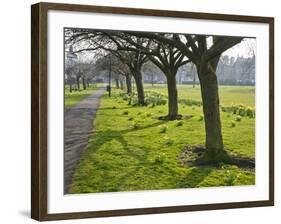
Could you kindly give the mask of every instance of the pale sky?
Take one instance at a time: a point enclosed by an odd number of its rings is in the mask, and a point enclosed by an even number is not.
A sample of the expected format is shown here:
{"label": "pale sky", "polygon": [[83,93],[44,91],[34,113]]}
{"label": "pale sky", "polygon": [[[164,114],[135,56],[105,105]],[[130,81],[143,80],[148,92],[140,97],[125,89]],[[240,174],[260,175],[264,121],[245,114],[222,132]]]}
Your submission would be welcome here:
{"label": "pale sky", "polygon": [[233,57],[237,58],[239,56],[243,57],[242,56],[246,58],[251,57],[254,55],[256,55],[256,39],[254,38],[246,38],[242,40],[242,42],[236,45],[230,49],[224,52],[223,55],[228,55],[229,57]]}
{"label": "pale sky", "polygon": [[[240,57],[244,57],[246,58],[251,57],[256,54],[256,39],[254,38],[246,38],[242,40],[242,42],[229,49],[222,54],[223,55],[229,55],[227,56],[232,57],[236,58],[240,56]],[[80,61],[86,61],[90,60],[91,61],[93,60],[96,53],[92,52],[85,52],[87,53],[78,54],[78,57]]]}

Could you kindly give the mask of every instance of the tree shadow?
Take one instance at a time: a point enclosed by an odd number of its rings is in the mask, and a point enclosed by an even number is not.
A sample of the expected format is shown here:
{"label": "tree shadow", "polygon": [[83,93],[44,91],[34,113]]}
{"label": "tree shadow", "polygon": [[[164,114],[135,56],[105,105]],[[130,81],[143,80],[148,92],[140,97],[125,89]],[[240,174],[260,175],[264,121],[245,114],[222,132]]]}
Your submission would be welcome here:
{"label": "tree shadow", "polygon": [[131,106],[127,106],[119,107],[117,106],[116,108],[110,107],[101,107],[97,110],[102,110],[100,111],[104,110],[108,110],[121,109],[130,109],[133,107]]}
{"label": "tree shadow", "polygon": [[92,137],[94,141],[100,143],[104,143],[99,146],[101,146],[107,142],[108,141],[104,141],[104,139],[108,139],[108,137],[112,137],[109,139],[112,140],[120,138],[124,135],[130,132],[134,132],[142,130],[149,128],[156,127],[163,124],[167,122],[168,121],[160,121],[149,125],[143,126],[136,128],[132,128],[120,130],[116,131],[111,129],[103,131],[99,131],[97,130],[92,134],[91,139]]}
{"label": "tree shadow", "polygon": [[[99,183],[99,192],[109,192],[120,191],[118,187],[124,185],[128,178],[136,173],[143,168],[144,164],[149,163],[148,158],[149,149],[145,147],[135,147],[127,141],[124,136],[128,133],[135,132],[149,128],[156,127],[160,125],[165,123],[167,121],[160,121],[152,124],[140,127],[136,129],[132,128],[121,130],[115,131],[117,130],[110,130],[96,131],[92,133],[90,139],[92,139],[84,153],[84,158],[89,155],[94,156],[101,149],[103,145],[111,141],[115,140],[119,142],[122,146],[122,150],[124,150],[126,155],[133,158],[135,163],[128,172],[124,172],[124,175],[115,178],[116,183],[108,188],[107,183]],[[104,179],[111,178],[111,174],[104,170]],[[115,152],[111,152],[113,156]],[[110,151],[105,152],[110,154]],[[118,160],[118,154],[116,158]],[[133,138],[136,136],[132,136]],[[87,193],[89,192],[84,192]]]}
{"label": "tree shadow", "polygon": [[180,179],[178,183],[177,184],[177,188],[194,188],[199,187],[199,184],[204,181],[207,176],[211,173],[214,168],[215,167],[203,167],[197,168],[199,167],[193,167],[195,168],[191,168],[191,170],[187,175]]}
{"label": "tree shadow", "polygon": [[234,165],[240,168],[254,170],[255,168],[255,158],[241,157],[243,156],[236,155],[225,149],[220,152],[216,154],[210,154],[206,148],[205,145],[197,144],[199,145],[186,145],[183,149],[181,153],[178,158],[179,162],[183,165],[187,165],[190,167],[203,167],[210,166],[218,168],[219,167],[223,164]]}
{"label": "tree shadow", "polygon": [[[85,153],[90,153],[94,156],[101,149],[103,145],[113,140],[115,140],[122,145],[122,149],[128,157],[132,157],[134,160],[134,164],[128,170],[122,171],[122,175],[114,176],[112,178],[112,173],[106,171],[105,169],[103,175],[104,180],[104,184],[100,182],[98,188],[92,191],[101,192],[113,192],[132,190],[151,190],[166,189],[189,188],[194,188],[199,187],[200,183],[204,181],[207,176],[216,168],[211,166],[199,167],[190,167],[189,172],[185,175],[179,174],[177,170],[172,167],[154,163],[149,160],[148,156],[150,149],[146,147],[141,147],[141,150],[136,146],[129,144],[125,137],[127,133],[135,132],[149,128],[156,127],[163,124],[168,121],[159,121],[145,126],[136,129],[132,128],[120,130],[107,130],[97,131],[92,134],[91,138],[92,140]],[[150,188],[138,189],[138,186],[126,186],[128,180],[134,175],[138,173],[142,168],[147,167],[151,169],[151,173],[158,172],[152,169],[157,169],[157,166],[162,166],[161,169],[165,169],[165,172],[169,174],[169,176],[175,179],[174,183],[166,187],[164,186],[159,186],[153,187],[153,183],[149,186]],[[110,187],[105,179],[111,179],[113,178],[115,179],[113,184]],[[142,181],[137,179],[141,177],[136,176],[136,182]],[[118,159],[118,154],[117,152],[116,159]],[[121,188],[126,185],[124,190]],[[110,154],[110,151],[105,152]],[[111,153],[114,155],[115,151]],[[83,193],[89,193],[88,191]],[[91,150],[90,152],[87,150]]]}

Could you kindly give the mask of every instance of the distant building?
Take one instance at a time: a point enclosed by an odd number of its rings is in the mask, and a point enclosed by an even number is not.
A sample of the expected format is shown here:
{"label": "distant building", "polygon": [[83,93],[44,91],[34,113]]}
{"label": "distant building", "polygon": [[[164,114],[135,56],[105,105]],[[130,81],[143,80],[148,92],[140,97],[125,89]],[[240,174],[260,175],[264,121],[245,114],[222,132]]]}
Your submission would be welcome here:
{"label": "distant building", "polygon": [[217,68],[217,72],[218,80],[219,84],[224,85],[255,85],[255,56],[247,58],[241,57],[236,58],[236,61],[234,57],[229,58],[228,56],[223,56],[220,61]]}
{"label": "distant building", "polygon": [[[238,57],[236,58],[225,55],[220,60],[218,64],[216,74],[217,72],[218,81],[220,85],[255,85],[255,56],[246,58],[242,57]],[[178,84],[199,84],[199,81],[197,73],[196,67],[193,63],[189,63],[180,67],[177,74],[176,79]],[[150,63],[145,65],[142,70],[143,79],[144,83],[162,84],[166,83],[166,78],[162,71],[158,68]]]}

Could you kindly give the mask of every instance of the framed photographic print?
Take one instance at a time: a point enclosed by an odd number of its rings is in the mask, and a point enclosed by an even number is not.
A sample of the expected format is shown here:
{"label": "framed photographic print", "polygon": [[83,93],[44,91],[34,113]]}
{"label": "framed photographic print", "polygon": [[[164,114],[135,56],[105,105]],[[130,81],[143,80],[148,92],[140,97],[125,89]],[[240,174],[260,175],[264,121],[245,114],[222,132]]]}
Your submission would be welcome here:
{"label": "framed photographic print", "polygon": [[32,218],[42,221],[49,220],[132,215],[264,206],[272,206],[274,202],[274,18],[264,17],[126,8],[48,3],[39,3],[32,6],[32,146]]}

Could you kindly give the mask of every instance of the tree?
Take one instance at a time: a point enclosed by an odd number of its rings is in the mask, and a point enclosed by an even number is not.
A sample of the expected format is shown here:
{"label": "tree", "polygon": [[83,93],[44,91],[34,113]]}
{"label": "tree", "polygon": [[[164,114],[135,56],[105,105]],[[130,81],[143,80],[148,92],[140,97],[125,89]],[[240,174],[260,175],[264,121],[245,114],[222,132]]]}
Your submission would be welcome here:
{"label": "tree", "polygon": [[[94,52],[99,51],[103,51],[108,52],[121,60],[125,64],[127,65],[130,70],[130,72],[134,78],[136,84],[138,96],[138,105],[145,105],[145,99],[143,85],[141,70],[142,66],[147,60],[147,56],[139,52],[120,52],[117,48],[116,41],[110,33],[110,32],[90,30],[80,29],[79,27],[74,29],[70,29],[66,31],[66,44],[76,44],[77,48],[75,52],[94,51]],[[130,77],[128,77],[126,82],[130,82]]]}
{"label": "tree", "polygon": [[167,81],[168,95],[168,115],[165,117],[170,120],[174,120],[182,117],[178,113],[178,95],[176,83],[176,75],[179,68],[180,67],[185,64],[189,62],[188,60],[184,60],[184,55],[178,50],[177,49],[167,45],[159,44],[158,45],[156,49],[157,50],[151,51],[151,56],[150,54],[149,58],[155,65],[159,67],[162,71],[166,77]]}
{"label": "tree", "polygon": [[149,61],[143,65],[142,73],[143,72],[148,78],[149,76],[149,80],[153,88],[155,81],[155,76],[157,75],[158,71],[157,72],[158,68],[158,67],[154,65],[151,61]]}
{"label": "tree", "polygon": [[181,51],[174,47],[170,45],[148,39],[133,38],[132,35],[128,35],[125,33],[119,33],[114,35],[116,35],[127,43],[122,45],[116,39],[117,45],[119,50],[125,50],[135,52],[141,52],[147,56],[149,60],[153,63],[163,72],[166,77],[167,81],[168,93],[168,115],[162,118],[170,120],[174,120],[182,117],[178,113],[178,98],[176,82],[176,75],[179,68],[183,65],[189,62]]}
{"label": "tree", "polygon": [[127,90],[127,94],[131,95],[132,93],[132,80],[131,82],[132,76],[128,67],[128,66],[121,61],[117,58],[116,59],[113,68],[116,72],[122,76],[120,79],[120,85],[121,89],[125,88],[122,86],[124,85],[123,83],[125,80]]}
{"label": "tree", "polygon": [[206,134],[205,132],[205,145],[207,150],[204,159],[208,161],[222,161],[225,156],[224,146],[223,142],[221,124],[219,103],[218,82],[216,74],[216,71],[219,59],[223,52],[224,52],[242,41],[242,37],[215,36],[197,35],[186,34],[184,35],[176,34],[170,35],[166,35],[154,33],[141,33],[129,32],[129,34],[139,37],[145,37],[153,40],[171,45],[179,50],[196,65],[200,83],[204,117]]}
{"label": "tree", "polygon": [[77,61],[77,56],[73,51],[72,45],[70,45],[68,50],[65,55],[65,82],[69,84],[69,89],[71,93],[72,91],[72,85],[75,65]]}
{"label": "tree", "polygon": [[[142,105],[141,106],[145,105],[145,98],[143,85],[142,74],[142,67],[145,62],[147,62],[148,58],[146,54],[139,50],[133,51],[128,51],[125,49],[127,43],[121,42],[116,33],[108,32],[103,32],[103,34],[107,37],[116,45],[117,49],[111,52],[124,63],[127,65],[130,70],[131,73],[135,80],[138,97],[138,105]],[[142,39],[138,38],[135,39],[137,40],[135,40],[137,44],[143,44]]]}

